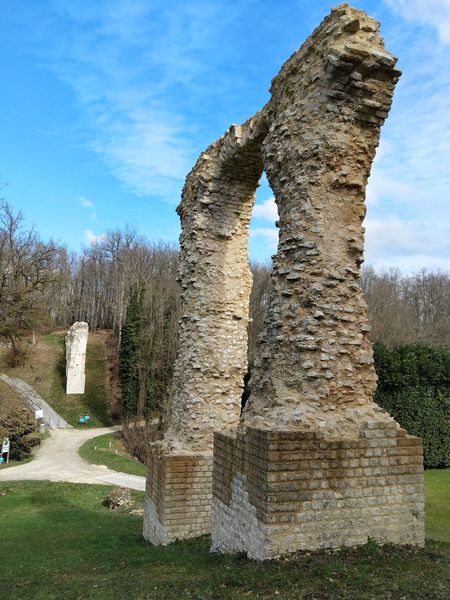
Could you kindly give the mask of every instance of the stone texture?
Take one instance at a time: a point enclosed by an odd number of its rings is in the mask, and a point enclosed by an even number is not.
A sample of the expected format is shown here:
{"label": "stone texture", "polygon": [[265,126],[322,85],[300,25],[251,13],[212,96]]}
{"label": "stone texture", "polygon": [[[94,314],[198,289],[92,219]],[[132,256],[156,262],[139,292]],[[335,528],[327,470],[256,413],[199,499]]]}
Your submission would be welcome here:
{"label": "stone texture", "polygon": [[190,538],[209,533],[211,525],[212,479],[212,454],[196,453],[177,455],[166,453],[160,444],[155,443],[152,449],[149,464],[144,510],[144,536],[147,540],[156,545],[165,545],[179,538]]}
{"label": "stone texture", "polygon": [[[155,544],[165,544],[179,538],[193,537],[211,531],[211,506],[213,433],[218,428],[225,431],[235,426],[239,419],[244,375],[247,368],[247,332],[251,274],[248,263],[248,228],[256,190],[262,171],[260,144],[266,132],[264,122],[258,114],[242,126],[232,126],[228,132],[204,152],[187,178],[178,212],[181,218],[182,232],[180,240],[179,277],[181,288],[182,315],[178,330],[179,351],[175,365],[171,408],[164,441],[153,446],[152,467],[149,471],[144,516],[144,538]],[[178,478],[175,487],[166,486],[165,474],[176,460],[187,461],[186,478]],[[197,461],[201,466],[201,478],[198,473]]]}
{"label": "stone texture", "polygon": [[66,350],[66,394],[83,394],[85,390],[85,367],[86,351],[88,336],[88,324],[84,322],[77,322],[72,325],[65,338]]}
{"label": "stone texture", "polygon": [[180,351],[176,360],[169,427],[166,436],[167,447],[173,450],[212,451],[213,431],[218,427],[225,429],[235,426],[239,419],[243,380],[247,367],[247,332],[251,274],[248,263],[248,229],[257,186],[262,173],[261,142],[266,132],[261,118],[257,115],[242,126],[232,126],[228,132],[203,153],[187,177],[178,211],[181,219],[182,231],[180,241],[179,278],[181,289],[182,314],[178,331]]}
{"label": "stone texture", "polygon": [[[365,189],[383,123],[390,108],[394,87],[401,72],[395,69],[396,59],[384,49],[378,23],[362,12],[341,4],[324,20],[297,52],[288,59],[272,82],[270,100],[264,108],[241,126],[234,125],[202,154],[188,176],[178,210],[182,224],[180,263],[183,314],[179,326],[179,345],[167,431],[161,444],[155,445],[147,489],[144,536],[157,544],[207,531],[206,521],[193,527],[189,498],[206,503],[213,488],[212,549],[218,551],[245,551],[257,559],[267,558],[301,549],[366,543],[368,535],[380,541],[423,544],[423,501],[420,442],[401,431],[389,415],[372,401],[376,385],[366,308],[359,283],[364,237]],[[251,396],[240,419],[241,394],[246,364],[248,309],[251,280],[247,256],[248,226],[257,185],[264,169],[278,204],[280,233],[278,251],[275,257],[267,316],[250,382]],[[186,461],[185,474],[174,487],[167,486],[165,474],[174,460]],[[207,468],[198,480],[198,463],[210,464],[215,432],[213,486]],[[413,453],[403,455],[403,447],[415,449]]]}
{"label": "stone texture", "polygon": [[423,471],[421,439],[409,435],[394,423],[371,421],[364,423],[358,438],[353,440],[329,440],[321,432],[260,430],[249,428],[244,432],[238,431],[236,435],[219,433],[215,435],[212,521],[212,550],[218,552],[245,552],[251,558],[261,560],[274,558],[299,550],[313,550],[365,544],[370,536],[379,543],[423,545],[424,531]]}
{"label": "stone texture", "polygon": [[394,85],[400,73],[394,67],[396,59],[385,51],[378,33],[378,24],[363,13],[342,5],[329,15],[301,48],[283,66],[271,85],[271,127],[262,147],[264,167],[278,206],[280,231],[278,251],[273,261],[272,288],[267,317],[250,382],[251,395],[244,414],[244,423],[254,426],[276,427],[295,426],[327,429],[332,435],[357,436],[362,422],[370,418],[381,418],[380,409],[372,402],[376,384],[366,307],[359,283],[360,265],[363,260],[363,226],[365,189],[382,124],[390,107]]}

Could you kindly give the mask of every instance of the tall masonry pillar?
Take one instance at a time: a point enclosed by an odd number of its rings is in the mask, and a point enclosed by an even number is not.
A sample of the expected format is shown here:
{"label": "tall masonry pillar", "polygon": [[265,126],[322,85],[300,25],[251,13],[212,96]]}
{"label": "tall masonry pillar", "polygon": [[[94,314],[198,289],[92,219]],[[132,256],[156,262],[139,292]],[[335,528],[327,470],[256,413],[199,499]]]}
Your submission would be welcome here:
{"label": "tall masonry pillar", "polygon": [[215,435],[213,477],[212,550],[220,552],[244,552],[253,559],[269,559],[294,551],[365,544],[369,537],[383,543],[424,545],[423,466],[421,440],[407,434],[373,400],[376,384],[366,307],[359,281],[363,254],[365,190],[382,125],[388,113],[399,72],[395,67],[396,59],[386,51],[378,32],[379,24],[364,13],[343,4],[332,11],[297,52],[289,58],[271,84],[270,129],[262,144],[263,165],[278,204],[280,233],[278,251],[273,261],[272,286],[266,320],[250,382],[250,397],[239,426],[232,431],[218,431]]}
{"label": "tall masonry pillar", "polygon": [[226,431],[235,426],[239,419],[244,376],[247,368],[247,332],[251,274],[248,263],[248,228],[256,191],[262,170],[260,150],[261,131],[264,125],[256,115],[242,126],[232,126],[227,133],[204,152],[187,178],[178,212],[181,219],[182,231],[180,241],[179,276],[181,291],[182,313],[178,328],[178,353],[176,361],[168,427],[163,440],[152,445],[145,501],[144,537],[154,544],[166,544],[176,539],[193,537],[210,532],[211,522],[213,433],[217,430]]}
{"label": "tall masonry pillar", "polygon": [[85,388],[85,370],[86,352],[88,337],[88,324],[84,322],[75,322],[65,336],[66,352],[66,394],[84,394]]}

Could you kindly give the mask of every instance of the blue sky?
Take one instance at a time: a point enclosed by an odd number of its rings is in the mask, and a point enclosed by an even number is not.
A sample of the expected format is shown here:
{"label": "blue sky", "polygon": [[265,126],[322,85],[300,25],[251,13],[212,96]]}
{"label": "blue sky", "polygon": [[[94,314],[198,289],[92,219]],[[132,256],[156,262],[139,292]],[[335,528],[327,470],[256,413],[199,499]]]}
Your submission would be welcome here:
{"label": "blue sky", "polygon": [[[15,0],[0,0],[0,67],[4,78],[0,100],[0,182],[6,183],[1,192],[47,240],[51,237],[77,250],[106,231],[129,223],[150,238],[176,242],[180,230],[175,210],[185,176],[200,152],[234,123],[241,123],[266,103],[271,78],[337,2],[317,0]],[[398,56],[403,75],[397,87],[393,107],[384,128],[367,193],[366,263],[379,267],[397,266],[408,273],[424,267],[450,269],[450,0],[355,0],[354,5],[380,20],[387,49]],[[264,182],[258,192],[250,239],[250,256],[258,260],[267,260],[276,249],[275,209],[270,190]]]}

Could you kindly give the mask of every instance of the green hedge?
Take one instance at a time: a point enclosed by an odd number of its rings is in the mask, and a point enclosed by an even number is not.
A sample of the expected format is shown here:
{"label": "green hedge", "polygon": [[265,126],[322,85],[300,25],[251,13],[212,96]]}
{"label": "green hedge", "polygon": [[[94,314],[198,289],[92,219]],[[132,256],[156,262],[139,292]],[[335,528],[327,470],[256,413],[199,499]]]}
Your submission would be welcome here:
{"label": "green hedge", "polygon": [[374,349],[375,366],[379,379],[375,401],[388,411],[408,433],[422,437],[424,446],[424,463],[426,468],[450,467],[450,352],[447,348],[426,346],[421,344],[398,346],[390,348],[376,342]]}

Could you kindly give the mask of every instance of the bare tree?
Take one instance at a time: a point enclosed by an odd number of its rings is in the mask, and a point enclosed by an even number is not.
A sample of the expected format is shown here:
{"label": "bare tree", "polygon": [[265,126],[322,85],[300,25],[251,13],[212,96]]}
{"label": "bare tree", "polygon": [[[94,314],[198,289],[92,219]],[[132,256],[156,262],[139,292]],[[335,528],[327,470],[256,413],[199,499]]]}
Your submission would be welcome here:
{"label": "bare tree", "polygon": [[33,229],[28,231],[22,226],[23,218],[21,213],[14,214],[12,207],[6,202],[2,200],[0,204],[0,336],[6,337],[11,343],[14,353],[18,355],[18,339],[23,332],[32,328],[39,314],[43,312],[42,299],[42,293],[55,277],[53,266],[56,252],[55,247],[52,243],[44,244],[39,238]]}
{"label": "bare tree", "polygon": [[422,342],[434,345],[450,345],[450,274],[440,271],[432,272],[422,270],[412,275],[405,276],[397,269],[376,271],[371,267],[366,267],[362,273],[361,283],[368,306],[372,342],[381,341],[389,345]]}

